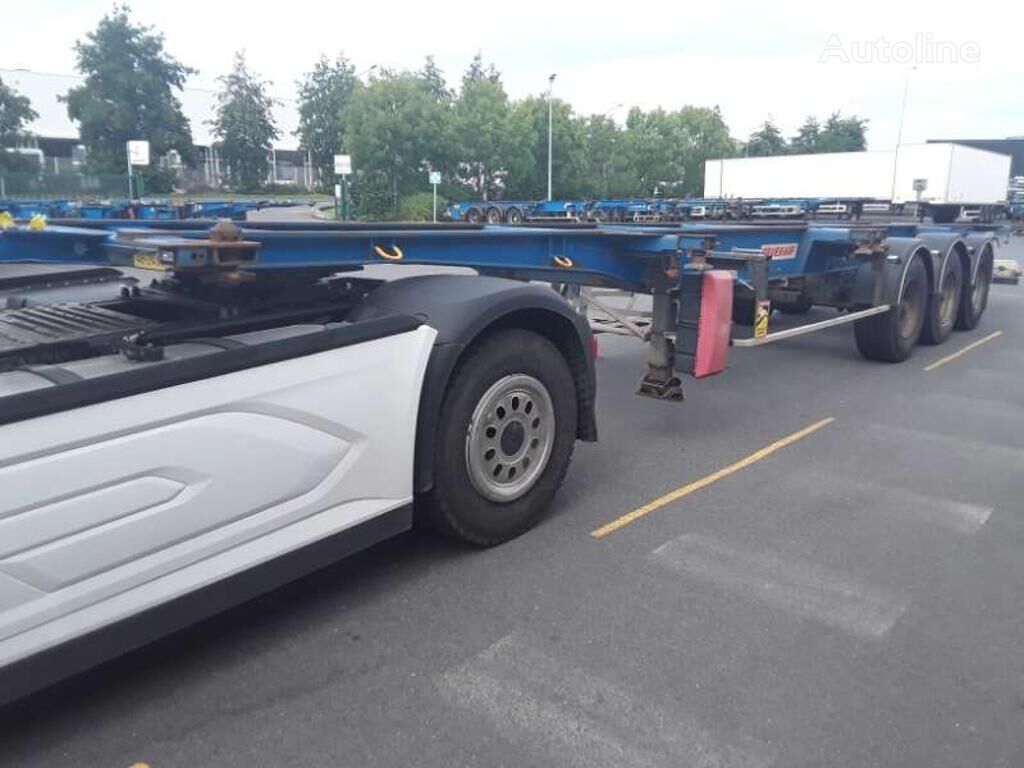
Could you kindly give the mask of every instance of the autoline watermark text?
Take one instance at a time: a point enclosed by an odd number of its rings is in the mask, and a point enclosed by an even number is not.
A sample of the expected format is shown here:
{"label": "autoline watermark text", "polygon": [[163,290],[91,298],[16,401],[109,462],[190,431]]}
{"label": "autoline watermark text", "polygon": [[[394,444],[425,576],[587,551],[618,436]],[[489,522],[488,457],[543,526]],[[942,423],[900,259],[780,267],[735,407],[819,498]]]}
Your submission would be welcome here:
{"label": "autoline watermark text", "polygon": [[856,41],[844,42],[836,33],[830,36],[819,58],[819,63],[848,63],[943,64],[976,64],[980,62],[981,52],[978,43],[971,41],[959,42],[935,40],[933,33],[917,33],[912,40],[889,41],[884,37],[869,41]]}

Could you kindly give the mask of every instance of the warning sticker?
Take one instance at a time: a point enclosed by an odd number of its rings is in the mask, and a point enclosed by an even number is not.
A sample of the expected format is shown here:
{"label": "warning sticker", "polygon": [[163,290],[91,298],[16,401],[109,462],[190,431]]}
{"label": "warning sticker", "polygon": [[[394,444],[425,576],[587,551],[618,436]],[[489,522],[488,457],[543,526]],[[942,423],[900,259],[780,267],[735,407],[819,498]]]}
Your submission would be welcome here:
{"label": "warning sticker", "polygon": [[761,246],[761,253],[769,260],[778,260],[793,259],[797,256],[798,243],[786,243],[784,244],[766,244]]}
{"label": "warning sticker", "polygon": [[768,327],[769,317],[771,313],[770,305],[770,301],[759,301],[756,308],[756,313],[754,327],[754,338],[762,338],[766,336],[768,332]]}

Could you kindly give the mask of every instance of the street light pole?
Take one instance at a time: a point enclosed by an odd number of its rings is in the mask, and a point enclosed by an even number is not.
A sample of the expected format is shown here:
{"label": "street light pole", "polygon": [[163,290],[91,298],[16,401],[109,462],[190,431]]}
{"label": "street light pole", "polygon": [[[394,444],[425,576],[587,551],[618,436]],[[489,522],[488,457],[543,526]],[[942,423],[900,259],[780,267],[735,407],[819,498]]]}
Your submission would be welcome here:
{"label": "street light pole", "polygon": [[894,163],[890,205],[895,204],[897,182],[896,177],[898,166],[900,148],[902,141],[902,136],[909,89],[909,83],[911,72],[916,71],[916,66],[912,66],[906,70],[905,77],[896,145],[894,155]]}
{"label": "street light pole", "polygon": [[547,198],[549,201],[553,199],[552,190],[552,171],[553,127],[553,115],[552,98],[553,84],[557,75],[552,73],[549,77],[548,100],[548,116],[549,120],[548,131],[548,149],[547,188]]}
{"label": "street light pole", "polygon": [[907,103],[910,76],[912,71],[916,70],[916,66],[912,66],[906,71],[902,100],[896,147],[898,149],[902,141],[902,135],[903,131],[905,114]]}

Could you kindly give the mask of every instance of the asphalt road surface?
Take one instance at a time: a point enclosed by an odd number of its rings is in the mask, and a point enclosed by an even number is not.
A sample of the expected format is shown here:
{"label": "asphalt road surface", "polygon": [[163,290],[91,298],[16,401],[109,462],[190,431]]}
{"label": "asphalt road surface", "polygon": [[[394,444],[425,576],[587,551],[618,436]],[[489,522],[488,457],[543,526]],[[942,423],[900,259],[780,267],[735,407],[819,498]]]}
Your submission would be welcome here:
{"label": "asphalt road surface", "polygon": [[603,339],[598,377],[601,443],[581,446],[548,520],[515,542],[482,552],[414,532],[0,711],[0,765],[21,767],[260,766],[739,768],[851,766],[1006,767],[1024,766],[1024,289],[996,285],[981,326],[938,347],[922,347],[903,365],[873,364],[858,358],[849,326],[755,350],[734,350],[727,374],[687,385],[687,403],[666,405],[633,396],[644,353],[629,339]]}

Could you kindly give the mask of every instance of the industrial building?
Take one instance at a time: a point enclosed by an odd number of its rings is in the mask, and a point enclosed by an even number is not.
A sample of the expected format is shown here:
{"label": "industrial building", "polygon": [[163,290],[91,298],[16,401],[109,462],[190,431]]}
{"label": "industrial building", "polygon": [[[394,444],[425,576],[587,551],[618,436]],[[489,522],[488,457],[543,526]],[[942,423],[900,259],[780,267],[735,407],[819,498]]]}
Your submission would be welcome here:
{"label": "industrial building", "polygon": [[[78,127],[68,116],[66,106],[59,98],[83,82],[82,76],[44,73],[21,69],[0,69],[0,80],[29,99],[38,116],[27,128],[29,135],[20,150],[37,154],[46,173],[71,174],[80,172],[87,152],[80,141]],[[184,114],[189,122],[193,140],[199,159],[195,167],[181,167],[181,187],[191,190],[220,187],[225,179],[210,123],[215,114],[216,91],[187,86],[179,94]],[[268,155],[267,180],[269,184],[293,186],[297,189],[312,189],[317,183],[316,172],[307,153],[299,149],[295,131],[298,124],[298,111],[294,100],[277,97],[272,112],[281,137]],[[174,165],[175,157],[167,158]]]}

